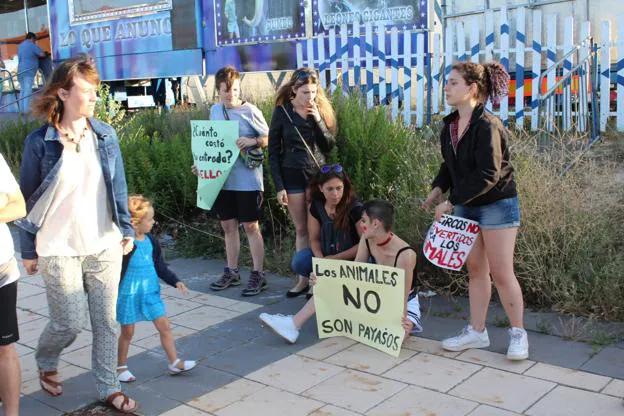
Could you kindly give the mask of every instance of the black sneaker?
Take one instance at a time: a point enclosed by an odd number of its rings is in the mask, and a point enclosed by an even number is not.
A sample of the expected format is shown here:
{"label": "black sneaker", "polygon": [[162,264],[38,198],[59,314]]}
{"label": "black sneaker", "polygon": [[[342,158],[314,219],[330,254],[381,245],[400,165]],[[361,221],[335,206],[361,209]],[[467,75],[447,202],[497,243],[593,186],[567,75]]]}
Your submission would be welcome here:
{"label": "black sneaker", "polygon": [[242,296],[253,296],[257,295],[268,288],[268,284],[263,272],[252,271],[250,275],[249,281],[247,286],[242,292]]}
{"label": "black sneaker", "polygon": [[231,269],[225,266],[224,272],[219,279],[211,284],[210,287],[212,290],[217,291],[223,290],[231,286],[238,286],[241,284],[240,275],[238,269]]}

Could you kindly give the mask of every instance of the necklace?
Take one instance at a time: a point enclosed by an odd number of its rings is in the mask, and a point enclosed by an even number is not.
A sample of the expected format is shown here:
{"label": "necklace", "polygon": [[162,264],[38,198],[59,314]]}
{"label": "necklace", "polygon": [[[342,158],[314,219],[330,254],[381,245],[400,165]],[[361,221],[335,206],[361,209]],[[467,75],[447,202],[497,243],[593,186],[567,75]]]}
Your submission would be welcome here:
{"label": "necklace", "polygon": [[390,242],[394,235],[393,233],[390,233],[386,240],[385,239],[382,243],[378,243],[377,246],[382,247],[386,245]]}
{"label": "necklace", "polygon": [[67,140],[73,144],[75,144],[75,149],[78,154],[81,150],[80,146],[80,142],[85,138],[87,131],[88,133],[88,128],[86,125],[78,138],[69,134],[69,132],[61,132],[62,136]]}

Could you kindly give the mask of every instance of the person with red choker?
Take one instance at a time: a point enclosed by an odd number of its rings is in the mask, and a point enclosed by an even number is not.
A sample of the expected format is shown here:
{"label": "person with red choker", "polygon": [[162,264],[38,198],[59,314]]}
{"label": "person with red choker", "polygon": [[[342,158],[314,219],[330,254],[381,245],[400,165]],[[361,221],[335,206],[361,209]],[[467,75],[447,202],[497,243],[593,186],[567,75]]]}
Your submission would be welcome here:
{"label": "person with red choker", "polygon": [[[388,266],[402,268],[405,272],[405,302],[404,317],[402,323],[405,330],[405,338],[411,334],[422,331],[420,309],[416,287],[416,267],[417,255],[415,250],[406,242],[391,232],[394,219],[394,207],[386,201],[374,200],[364,204],[364,211],[359,225],[361,232],[361,236],[356,255],[355,261],[372,263]],[[311,298],[298,313],[293,316],[286,316],[279,314],[260,313],[259,319],[275,333],[291,343],[296,343],[302,325],[316,313],[314,303]],[[313,285],[317,279],[312,273],[309,280]]]}

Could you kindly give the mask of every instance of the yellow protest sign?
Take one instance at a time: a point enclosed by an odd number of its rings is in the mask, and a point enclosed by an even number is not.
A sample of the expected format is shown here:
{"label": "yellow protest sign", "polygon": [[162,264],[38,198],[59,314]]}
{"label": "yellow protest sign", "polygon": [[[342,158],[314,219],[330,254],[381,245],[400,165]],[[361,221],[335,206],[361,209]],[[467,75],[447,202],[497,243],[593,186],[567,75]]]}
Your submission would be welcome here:
{"label": "yellow protest sign", "polygon": [[395,357],[399,355],[404,334],[402,319],[404,311],[404,292],[405,278],[403,269],[374,264],[313,258],[313,270],[318,279],[314,289],[314,299],[319,337],[324,338],[336,336],[345,336],[389,354]]}

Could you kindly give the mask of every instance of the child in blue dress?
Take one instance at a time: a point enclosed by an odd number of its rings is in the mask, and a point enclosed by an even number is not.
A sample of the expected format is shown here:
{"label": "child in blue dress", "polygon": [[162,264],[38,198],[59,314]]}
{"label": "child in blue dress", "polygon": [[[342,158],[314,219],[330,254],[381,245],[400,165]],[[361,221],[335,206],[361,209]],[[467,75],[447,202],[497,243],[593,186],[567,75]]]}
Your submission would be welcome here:
{"label": "child in blue dress", "polygon": [[190,370],[196,366],[196,361],[181,361],[177,356],[176,349],[170,326],[160,294],[159,278],[177,289],[184,294],[188,294],[188,289],[168,267],[163,258],[159,244],[149,233],[154,225],[154,210],[149,200],[140,195],[129,196],[129,208],[135,233],[134,249],[128,254],[124,256],[117,305],[117,320],[121,325],[121,333],[118,346],[118,379],[122,382],[131,382],[137,380],[129,370],[127,364],[128,351],[134,332],[136,322],[143,321],[152,321],[158,330],[163,348],[167,354],[169,374],[174,375]]}

